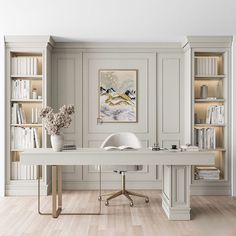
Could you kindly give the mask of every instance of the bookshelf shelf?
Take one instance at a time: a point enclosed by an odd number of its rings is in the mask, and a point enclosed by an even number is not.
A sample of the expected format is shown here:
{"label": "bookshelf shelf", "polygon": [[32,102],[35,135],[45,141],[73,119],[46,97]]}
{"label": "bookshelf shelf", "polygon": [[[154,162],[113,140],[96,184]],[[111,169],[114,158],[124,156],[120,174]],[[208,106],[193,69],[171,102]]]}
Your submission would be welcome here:
{"label": "bookshelf shelf", "polygon": [[225,127],[225,124],[194,124],[194,127]]}
{"label": "bookshelf shelf", "polygon": [[11,102],[15,102],[26,103],[42,103],[43,101],[43,99],[11,99]]}
{"label": "bookshelf shelf", "polygon": [[225,102],[225,99],[195,99],[195,102],[198,103],[214,103]]}
{"label": "bookshelf shelf", "polygon": [[44,125],[40,124],[11,124],[12,127],[41,127]]}
{"label": "bookshelf shelf", "polygon": [[222,79],[226,77],[225,75],[195,75],[195,79],[200,79],[201,80],[205,79],[207,80],[218,79],[216,80],[221,79]]}
{"label": "bookshelf shelf", "polygon": [[11,78],[15,78],[22,79],[20,78],[27,79],[42,79],[43,77],[43,75],[11,75]]}

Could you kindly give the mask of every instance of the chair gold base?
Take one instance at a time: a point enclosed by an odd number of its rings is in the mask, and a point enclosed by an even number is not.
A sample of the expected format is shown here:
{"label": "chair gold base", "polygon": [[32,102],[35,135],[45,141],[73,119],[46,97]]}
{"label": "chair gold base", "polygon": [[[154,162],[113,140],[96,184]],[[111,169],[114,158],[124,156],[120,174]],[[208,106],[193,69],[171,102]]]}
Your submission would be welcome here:
{"label": "chair gold base", "polygon": [[117,196],[124,195],[130,202],[130,206],[132,207],[134,204],[132,198],[129,196],[136,196],[140,197],[145,198],[145,202],[148,203],[149,201],[149,200],[148,196],[141,194],[126,190],[125,187],[125,173],[124,171],[120,171],[120,173],[122,177],[122,190],[116,192],[100,195],[98,199],[101,200],[103,196],[111,196],[106,199],[105,204],[107,206],[109,205],[109,201],[114,198],[119,197]]}

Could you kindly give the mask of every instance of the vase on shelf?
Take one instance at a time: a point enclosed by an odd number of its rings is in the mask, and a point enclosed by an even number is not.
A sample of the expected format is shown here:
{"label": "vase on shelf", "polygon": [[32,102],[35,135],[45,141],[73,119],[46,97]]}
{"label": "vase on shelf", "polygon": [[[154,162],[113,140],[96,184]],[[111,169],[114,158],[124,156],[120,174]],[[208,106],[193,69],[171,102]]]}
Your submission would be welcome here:
{"label": "vase on shelf", "polygon": [[64,136],[62,133],[58,135],[51,135],[51,144],[53,151],[58,152],[62,151],[64,143]]}

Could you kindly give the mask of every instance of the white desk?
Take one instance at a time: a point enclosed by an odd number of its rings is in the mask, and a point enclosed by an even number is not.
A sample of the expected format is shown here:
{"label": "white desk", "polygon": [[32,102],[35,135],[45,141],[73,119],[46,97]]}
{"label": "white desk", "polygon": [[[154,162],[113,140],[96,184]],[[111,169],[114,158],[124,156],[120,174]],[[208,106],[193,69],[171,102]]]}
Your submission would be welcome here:
{"label": "white desk", "polygon": [[[61,166],[64,165],[163,165],[163,173],[162,206],[169,220],[190,220],[190,190],[189,190],[191,178],[191,165],[214,165],[214,152],[180,152],[158,151],[151,151],[150,149],[146,149],[127,151],[107,151],[97,148],[82,148],[77,150],[58,152],[53,152],[52,149],[31,149],[24,151],[21,155],[21,164],[38,165],[38,166],[45,165],[52,166],[52,216],[57,217],[61,213],[62,205],[62,185]],[[58,191],[58,204],[56,195]]]}

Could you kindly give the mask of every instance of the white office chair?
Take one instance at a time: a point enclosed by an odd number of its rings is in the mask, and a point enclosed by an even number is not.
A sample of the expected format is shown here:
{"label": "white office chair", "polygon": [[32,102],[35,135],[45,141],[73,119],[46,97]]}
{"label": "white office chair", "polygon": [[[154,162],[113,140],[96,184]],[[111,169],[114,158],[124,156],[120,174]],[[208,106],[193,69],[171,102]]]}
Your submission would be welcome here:
{"label": "white office chair", "polygon": [[[106,199],[105,204],[107,206],[109,205],[109,201],[114,198],[118,196],[122,195],[126,196],[129,200],[130,202],[130,206],[134,206],[133,201],[130,196],[130,195],[137,196],[145,198],[145,202],[147,203],[149,202],[149,198],[147,196],[133,192],[126,190],[125,185],[125,173],[128,171],[135,171],[142,170],[143,166],[134,165],[130,165],[126,166],[125,165],[121,165],[117,166],[104,166],[102,169],[108,170],[112,170],[117,173],[121,174],[122,186],[122,190],[119,191],[114,193],[105,194],[99,197],[100,201],[102,196],[112,195]],[[102,142],[101,148],[112,146],[118,147],[123,145],[128,146],[129,146],[135,149],[139,149],[141,148],[141,144],[139,140],[136,136],[135,134],[128,132],[122,132],[118,133],[112,134],[111,135],[107,137],[103,143]]]}

